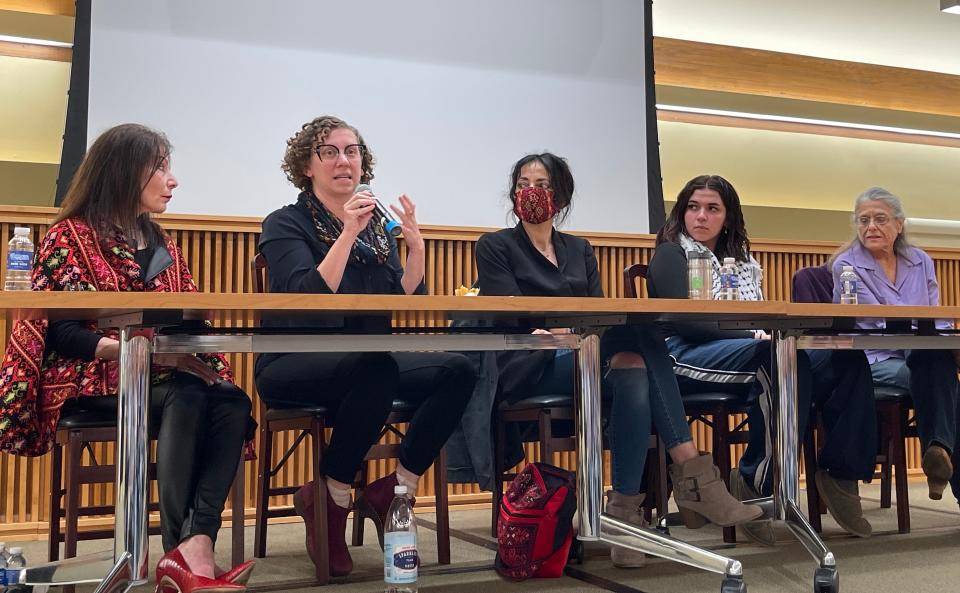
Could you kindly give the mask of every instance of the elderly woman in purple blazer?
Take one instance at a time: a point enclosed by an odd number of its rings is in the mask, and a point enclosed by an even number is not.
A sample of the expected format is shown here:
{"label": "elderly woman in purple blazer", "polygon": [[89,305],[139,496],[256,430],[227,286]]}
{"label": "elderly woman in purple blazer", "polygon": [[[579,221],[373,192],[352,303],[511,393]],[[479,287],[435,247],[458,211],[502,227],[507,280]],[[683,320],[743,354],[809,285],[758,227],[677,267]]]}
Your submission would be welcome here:
{"label": "elderly woman in purple blazer", "polygon": [[[874,187],[863,192],[855,201],[854,213],[857,235],[833,260],[834,302],[839,302],[840,292],[839,278],[844,266],[852,266],[860,279],[857,291],[859,304],[910,305],[939,305],[939,289],[932,260],[924,251],[909,244],[904,231],[905,216],[899,198],[882,188]],[[866,354],[870,363],[875,384],[899,387],[910,390],[916,411],[918,431],[924,452],[922,466],[928,480],[930,499],[940,499],[948,481],[955,495],[960,501],[960,473],[956,472],[953,456],[957,451],[958,424],[958,383],[956,354],[950,350],[867,350]],[[867,329],[883,327],[884,321],[876,319],[859,319],[858,327]],[[938,327],[949,327],[948,322],[938,322]]]}

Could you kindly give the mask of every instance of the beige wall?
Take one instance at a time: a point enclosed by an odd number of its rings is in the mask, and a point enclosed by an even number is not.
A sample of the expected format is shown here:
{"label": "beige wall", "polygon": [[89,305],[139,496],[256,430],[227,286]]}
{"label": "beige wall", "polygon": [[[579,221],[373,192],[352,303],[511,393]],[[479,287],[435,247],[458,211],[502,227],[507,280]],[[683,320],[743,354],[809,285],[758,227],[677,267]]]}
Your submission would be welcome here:
{"label": "beige wall", "polygon": [[0,161],[0,204],[30,205],[37,206],[53,206],[56,188],[56,181],[59,169],[59,164]]}
{"label": "beige wall", "polygon": [[[852,238],[851,213],[838,211],[758,206],[744,206],[743,210],[748,233],[751,238],[766,238],[807,241],[843,241]],[[665,207],[668,216],[676,202],[667,200]]]}
{"label": "beige wall", "polygon": [[[689,178],[706,173],[719,174],[727,178],[736,187],[744,205],[780,208],[849,211],[856,196],[867,187],[877,185],[885,187],[902,198],[908,217],[960,220],[960,185],[957,181],[960,168],[960,149],[956,148],[786,132],[747,129],[661,121],[659,126],[665,199],[673,199]],[[791,231],[785,229],[767,237],[778,238]],[[830,237],[807,236],[806,239],[826,239]]]}

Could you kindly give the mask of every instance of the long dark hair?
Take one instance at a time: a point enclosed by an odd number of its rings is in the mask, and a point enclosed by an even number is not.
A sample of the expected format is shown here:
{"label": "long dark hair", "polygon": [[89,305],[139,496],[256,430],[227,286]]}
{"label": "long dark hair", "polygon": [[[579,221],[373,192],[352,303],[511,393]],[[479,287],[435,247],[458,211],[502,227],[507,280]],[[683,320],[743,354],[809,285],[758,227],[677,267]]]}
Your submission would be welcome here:
{"label": "long dark hair", "polygon": [[164,232],[150,217],[149,213],[140,214],[141,195],[146,182],[170,154],[171,145],[163,133],[138,124],[123,124],[114,127],[101,134],[88,150],[70,184],[55,223],[70,218],[80,218],[89,224],[104,239],[116,226],[122,229],[128,241],[140,240],[148,245],[160,242]]}
{"label": "long dark hair", "polygon": [[568,164],[565,159],[548,152],[538,154],[530,154],[523,157],[514,164],[511,174],[508,194],[511,202],[511,213],[515,204],[515,189],[523,167],[532,162],[539,162],[544,166],[550,177],[551,188],[554,193],[553,201],[557,213],[554,219],[556,225],[562,222],[568,214],[574,191],[574,180]]}
{"label": "long dark hair", "polygon": [[701,175],[690,180],[678,194],[676,203],[672,209],[664,225],[657,234],[657,245],[666,242],[679,242],[680,232],[689,235],[685,226],[684,217],[690,199],[695,191],[704,189],[716,191],[720,196],[726,210],[726,218],[715,249],[715,256],[721,260],[725,257],[733,257],[738,261],[747,261],[750,247],[739,197],[731,183],[719,175]]}

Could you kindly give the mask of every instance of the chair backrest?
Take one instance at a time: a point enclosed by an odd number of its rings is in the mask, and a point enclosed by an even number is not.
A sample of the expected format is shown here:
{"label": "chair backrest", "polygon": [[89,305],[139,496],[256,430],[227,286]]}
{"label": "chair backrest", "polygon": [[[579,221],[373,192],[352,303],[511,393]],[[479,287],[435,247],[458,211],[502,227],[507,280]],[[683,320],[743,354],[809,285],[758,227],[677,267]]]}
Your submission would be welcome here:
{"label": "chair backrest", "polygon": [[268,279],[268,271],[266,259],[262,253],[257,253],[251,263],[254,293],[267,293],[269,288]]}
{"label": "chair backrest", "polygon": [[624,294],[625,298],[637,298],[638,294],[636,286],[636,279],[639,278],[645,279],[648,271],[648,265],[644,264],[633,264],[625,268],[623,272],[624,280]]}
{"label": "chair backrest", "polygon": [[825,264],[821,266],[802,268],[793,275],[791,301],[799,303],[831,303],[833,299],[833,281],[832,272],[829,265]]}

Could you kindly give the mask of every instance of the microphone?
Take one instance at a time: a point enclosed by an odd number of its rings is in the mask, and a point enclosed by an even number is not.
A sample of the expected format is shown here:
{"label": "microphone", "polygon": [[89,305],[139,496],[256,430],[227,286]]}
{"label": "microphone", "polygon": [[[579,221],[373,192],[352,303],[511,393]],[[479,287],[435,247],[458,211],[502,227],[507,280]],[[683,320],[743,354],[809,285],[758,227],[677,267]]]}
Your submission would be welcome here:
{"label": "microphone", "polygon": [[[394,218],[389,212],[379,201],[376,197],[373,197],[375,204],[375,212],[379,215],[383,222],[385,230],[393,237],[397,237],[401,235],[402,231],[401,225]],[[359,193],[364,191],[372,193],[372,188],[367,184],[359,184],[354,193]]]}

